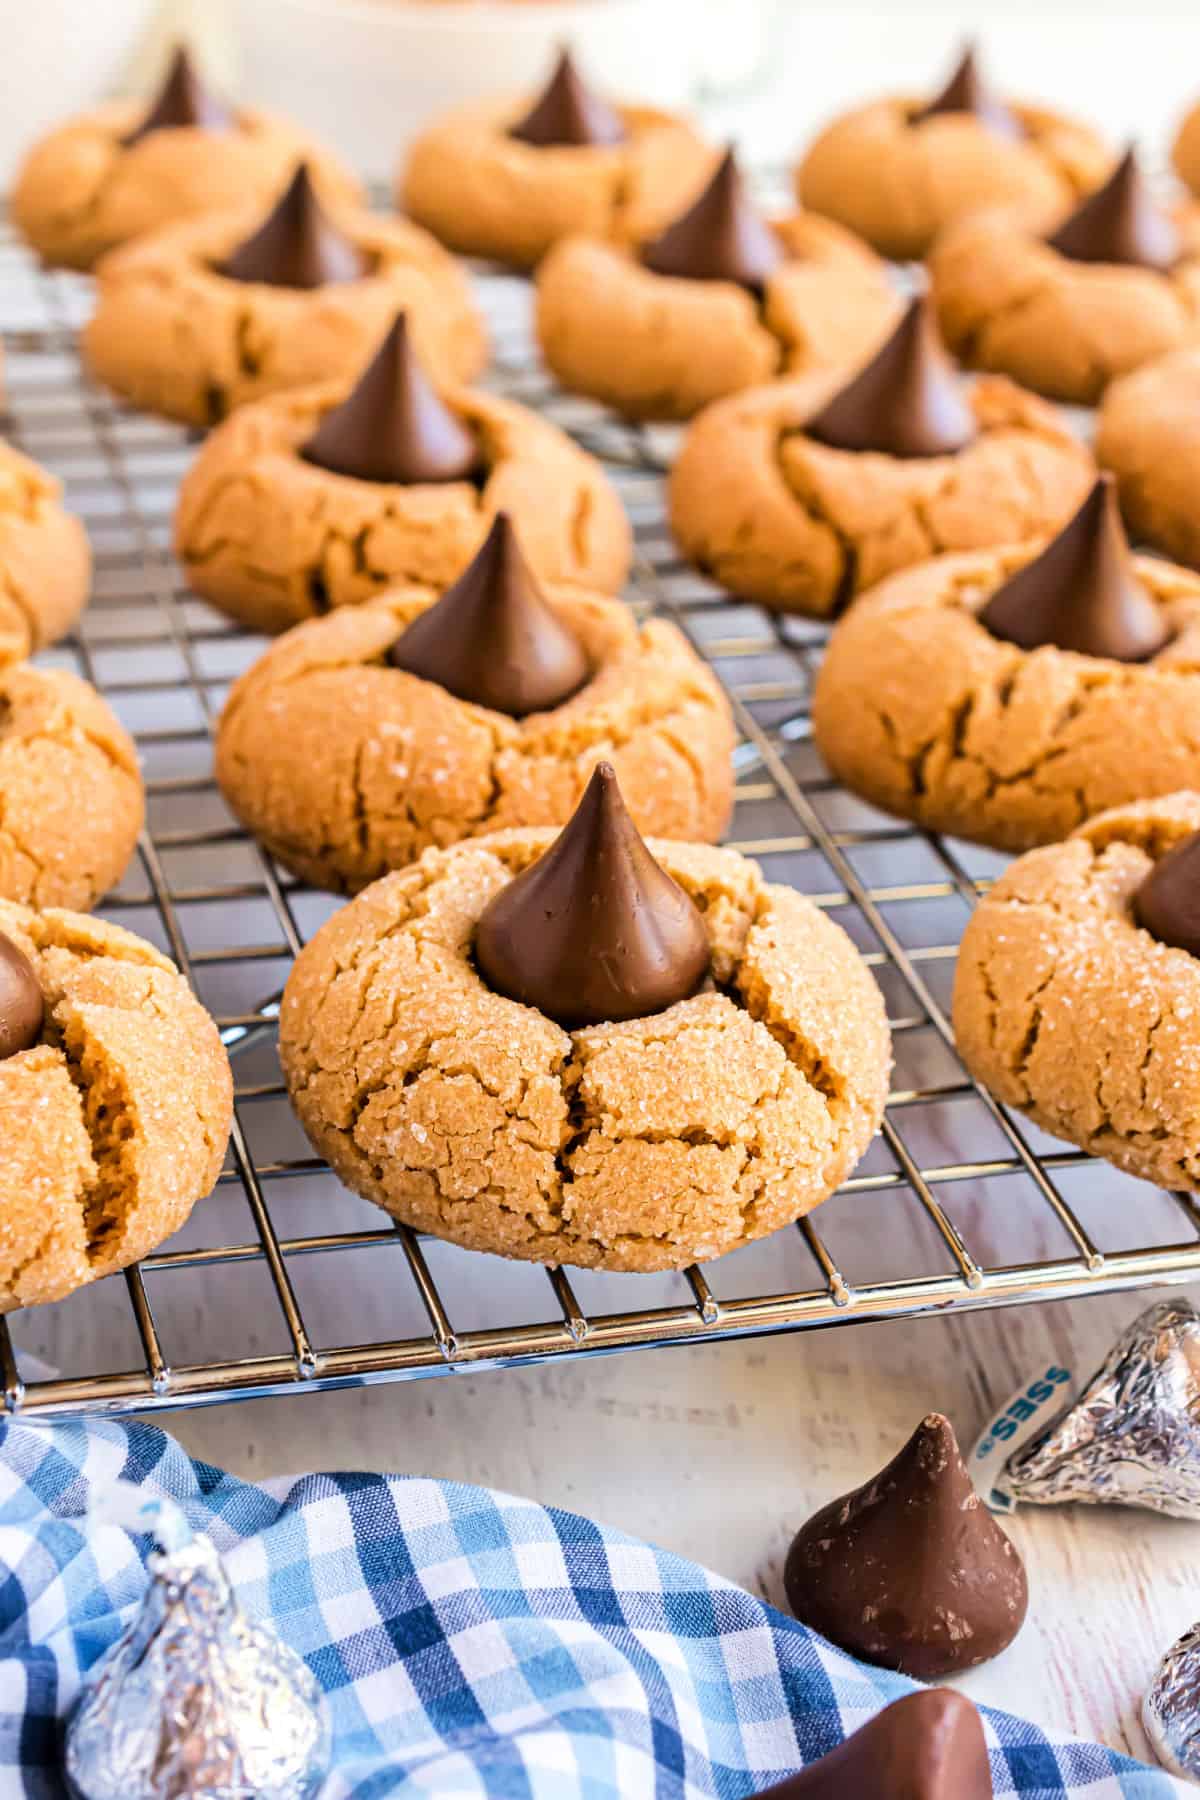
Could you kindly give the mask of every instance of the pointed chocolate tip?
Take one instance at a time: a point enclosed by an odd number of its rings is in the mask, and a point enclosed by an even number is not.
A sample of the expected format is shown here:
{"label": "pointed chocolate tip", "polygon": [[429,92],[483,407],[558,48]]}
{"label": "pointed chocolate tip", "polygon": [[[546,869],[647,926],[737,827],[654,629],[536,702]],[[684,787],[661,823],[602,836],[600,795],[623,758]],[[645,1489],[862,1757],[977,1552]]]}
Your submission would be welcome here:
{"label": "pointed chocolate tip", "polygon": [[702,193],[683,214],[641,250],[642,265],[657,274],[685,279],[731,281],[761,296],[768,279],[786,258],[782,242],[749,198],[732,148],[728,149]]}
{"label": "pointed chocolate tip", "polygon": [[326,214],[315,191],[307,163],[300,162],[288,185],[260,226],[216,268],[229,280],[303,290],[361,279],[369,267],[369,258]]}
{"label": "pointed chocolate tip", "polygon": [[1180,258],[1182,244],[1174,221],[1153,197],[1141,173],[1135,152],[1131,146],[1103,185],[1092,192],[1046,241],[1048,245],[1069,259],[1085,262],[1137,266],[1167,273]]}
{"label": "pointed chocolate tip", "polygon": [[41,987],[31,963],[15,943],[0,932],[0,1062],[34,1046],[40,1038],[44,1019],[44,1002]]}
{"label": "pointed chocolate tip", "polygon": [[986,1739],[978,1710],[967,1698],[947,1689],[927,1689],[897,1699],[832,1751],[794,1777],[756,1796],[754,1800],[895,1800],[991,1800],[993,1790]]}
{"label": "pointed chocolate tip", "polygon": [[1144,662],[1164,648],[1172,635],[1161,610],[1135,572],[1119,510],[1114,479],[1107,471],[1099,476],[1077,513],[1045,547],[994,592],[977,617],[992,635],[1029,651],[1045,646],[1125,663]]}
{"label": "pointed chocolate tip", "polygon": [[1024,130],[1016,116],[985,84],[975,46],[968,42],[958,65],[944,88],[912,117],[915,124],[936,116],[950,114],[970,114],[997,136],[1014,139],[1024,136]]}
{"label": "pointed chocolate tip", "polygon": [[557,707],[580,689],[589,677],[590,666],[582,645],[544,598],[523,555],[509,516],[499,513],[482,546],[458,580],[409,625],[387,654],[390,665],[436,683],[457,698],[518,718]]}
{"label": "pointed chocolate tip", "polygon": [[960,380],[942,346],[927,299],[920,295],[911,302],[898,325],[865,366],[804,425],[804,434],[832,448],[856,452],[878,452],[901,458],[934,457],[956,453],[976,438],[979,429]]}
{"label": "pointed chocolate tip", "polygon": [[509,136],[537,148],[561,146],[610,146],[623,142],[628,134],[621,117],[610,104],[586,85],[568,50],[564,47],[548,84],[524,118],[510,128]]}
{"label": "pointed chocolate tip", "polygon": [[1200,957],[1200,831],[1179,842],[1157,861],[1133,897],[1133,912],[1137,923],[1161,943]]}
{"label": "pointed chocolate tip", "polygon": [[628,814],[611,764],[599,763],[571,819],[541,858],[497,893],[479,919],[475,948],[478,967],[492,989],[531,1007],[568,1029],[653,1015],[694,994],[709,970],[710,947],[703,919],[688,894],[658,865]]}
{"label": "pointed chocolate tip", "polygon": [[927,1680],[964,1669],[995,1656],[1010,1643],[1023,1622],[1028,1598],[1025,1571],[1016,1550],[975,1494],[950,1424],[941,1414],[929,1414],[887,1466],[863,1486],[820,1510],[798,1531],[787,1556],[784,1579],[789,1603],[797,1618],[855,1656]]}
{"label": "pointed chocolate tip", "polygon": [[122,139],[123,146],[129,147],[155,130],[190,127],[216,131],[228,129],[232,121],[230,111],[221,100],[207,89],[193,63],[186,45],[180,44],[176,48],[163,83],[154,101],[137,126]]}
{"label": "pointed chocolate tip", "polygon": [[345,400],[327,412],[301,452],[304,459],[329,471],[367,481],[400,484],[443,483],[469,479],[480,471],[482,458],[474,435],[439,395],[418,362],[409,339],[406,316],[400,313]]}

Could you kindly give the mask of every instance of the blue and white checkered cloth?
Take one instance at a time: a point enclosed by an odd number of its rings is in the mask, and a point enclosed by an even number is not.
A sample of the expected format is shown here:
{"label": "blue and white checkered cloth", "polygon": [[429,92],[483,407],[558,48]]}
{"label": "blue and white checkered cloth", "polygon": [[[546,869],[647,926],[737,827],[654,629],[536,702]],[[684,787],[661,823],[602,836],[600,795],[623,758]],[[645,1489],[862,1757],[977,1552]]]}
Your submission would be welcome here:
{"label": "blue and white checkered cloth", "polygon": [[[144,1591],[147,1541],[89,1517],[89,1498],[119,1476],[171,1497],[218,1546],[247,1611],[272,1620],[321,1681],[332,1709],[335,1769],[322,1800],[431,1796],[444,1800],[739,1800],[821,1756],[913,1684],[854,1662],[775,1609],[693,1564],[572,1514],[456,1483],[372,1474],[316,1474],[255,1486],[191,1460],[171,1438],[151,1425],[105,1422],[40,1425],[0,1422],[0,1799],[61,1800],[60,1727],[86,1669],[124,1628]],[[1165,1800],[1186,1790],[1107,1749],[1057,1738],[1005,1714],[986,1712],[995,1795],[1100,1800]]]}

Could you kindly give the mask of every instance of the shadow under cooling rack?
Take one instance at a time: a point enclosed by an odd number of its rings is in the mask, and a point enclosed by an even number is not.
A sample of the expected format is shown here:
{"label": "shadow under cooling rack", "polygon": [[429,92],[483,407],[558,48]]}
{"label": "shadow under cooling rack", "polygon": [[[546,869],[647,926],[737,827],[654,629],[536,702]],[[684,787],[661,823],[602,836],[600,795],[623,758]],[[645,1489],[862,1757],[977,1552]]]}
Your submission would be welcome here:
{"label": "shadow under cooling rack", "polygon": [[168,549],[173,493],[195,447],[180,429],[124,411],[80,377],[74,333],[90,302],[84,280],[40,273],[11,238],[0,241],[0,323],[4,327],[9,435],[64,480],[68,502],[86,521],[96,555],[95,597],[75,637],[41,659],[92,679],[139,743],[148,789],[148,825],[133,869],[100,911],[149,937],[177,960],[223,1028],[237,1078],[237,1122],[218,1189],[155,1257],[58,1305],[0,1319],[0,1374],[7,1408],[33,1414],[132,1411],[763,1332],[1008,1304],[1188,1280],[1200,1275],[1200,1215],[1190,1198],[1150,1189],[1013,1119],[972,1082],[956,1056],[946,1014],[956,946],[970,908],[1002,859],[926,836],[863,805],[831,784],[809,742],[808,697],[824,633],[735,601],[693,576],[675,557],[663,519],[662,466],[672,434],[634,430],[549,386],[528,345],[528,289],[515,279],[483,273],[478,283],[498,350],[493,385],[547,414],[605,460],[635,523],[638,553],[629,602],[676,620],[726,685],[739,727],[736,804],[729,842],[759,858],[770,878],[797,886],[844,924],[872,966],[886,997],[896,1048],[895,1084],[883,1129],[845,1188],[809,1219],[705,1268],[659,1276],[609,1275],[514,1264],[418,1237],[346,1191],[310,1151],[287,1105],[276,1054],[274,1011],[293,956],[339,901],[292,882],[238,828],[211,780],[211,728],[229,683],[264,647],[184,591]]}

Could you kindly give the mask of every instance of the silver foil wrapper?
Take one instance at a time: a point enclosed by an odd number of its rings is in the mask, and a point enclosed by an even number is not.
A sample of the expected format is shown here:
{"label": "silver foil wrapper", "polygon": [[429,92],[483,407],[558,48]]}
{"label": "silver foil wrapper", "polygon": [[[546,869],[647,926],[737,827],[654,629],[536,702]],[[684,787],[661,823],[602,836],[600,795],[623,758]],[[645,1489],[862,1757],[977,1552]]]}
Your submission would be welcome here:
{"label": "silver foil wrapper", "polygon": [[137,1529],[153,1531],[167,1546],[149,1557],[150,1582],[136,1619],[90,1670],[65,1732],[65,1770],[71,1791],[84,1800],[309,1800],[320,1788],[329,1763],[330,1737],[324,1698],[307,1665],[267,1626],[250,1620],[240,1607],[215,1549],[204,1539],[192,1538],[178,1511],[167,1507],[166,1518],[143,1506]]}
{"label": "silver foil wrapper", "polygon": [[1172,1775],[1200,1784],[1200,1624],[1196,1624],[1171,1647],[1161,1662],[1143,1703],[1142,1716],[1146,1734],[1158,1759]]}
{"label": "silver foil wrapper", "polygon": [[1081,1394],[1054,1418],[1045,1430],[1014,1454],[996,1481],[1001,1490],[1022,1503],[1053,1504],[1072,1502],[1136,1505],[1181,1518],[1200,1519],[1200,1314],[1185,1300],[1173,1300],[1147,1309],[1121,1337]]}

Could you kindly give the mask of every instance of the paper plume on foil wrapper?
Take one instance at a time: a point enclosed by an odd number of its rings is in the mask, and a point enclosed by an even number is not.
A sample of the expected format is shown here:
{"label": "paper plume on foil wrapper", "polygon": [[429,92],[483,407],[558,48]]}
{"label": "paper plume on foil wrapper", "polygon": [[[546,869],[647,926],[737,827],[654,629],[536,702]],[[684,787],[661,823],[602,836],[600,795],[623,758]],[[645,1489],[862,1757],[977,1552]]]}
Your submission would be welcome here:
{"label": "paper plume on foil wrapper", "polygon": [[1142,1314],[1120,1338],[1081,1394],[1051,1421],[1048,1429],[1011,1457],[996,1484],[1020,1503],[1053,1504],[1071,1502],[1136,1505],[1186,1519],[1200,1519],[1200,1314],[1184,1300],[1158,1304]]}
{"label": "paper plume on foil wrapper", "polygon": [[1171,1774],[1200,1783],[1200,1623],[1184,1634],[1164,1656],[1143,1702],[1142,1715],[1145,1731],[1158,1759]]}
{"label": "paper plume on foil wrapper", "polygon": [[108,1513],[131,1529],[152,1532],[164,1546],[149,1557],[150,1582],[135,1619],[89,1672],[67,1728],[64,1765],[71,1789],[84,1800],[308,1800],[317,1793],[328,1767],[330,1736],[323,1696],[307,1665],[269,1627],[250,1620],[240,1607],[214,1547],[192,1536],[178,1509],[130,1501]]}

